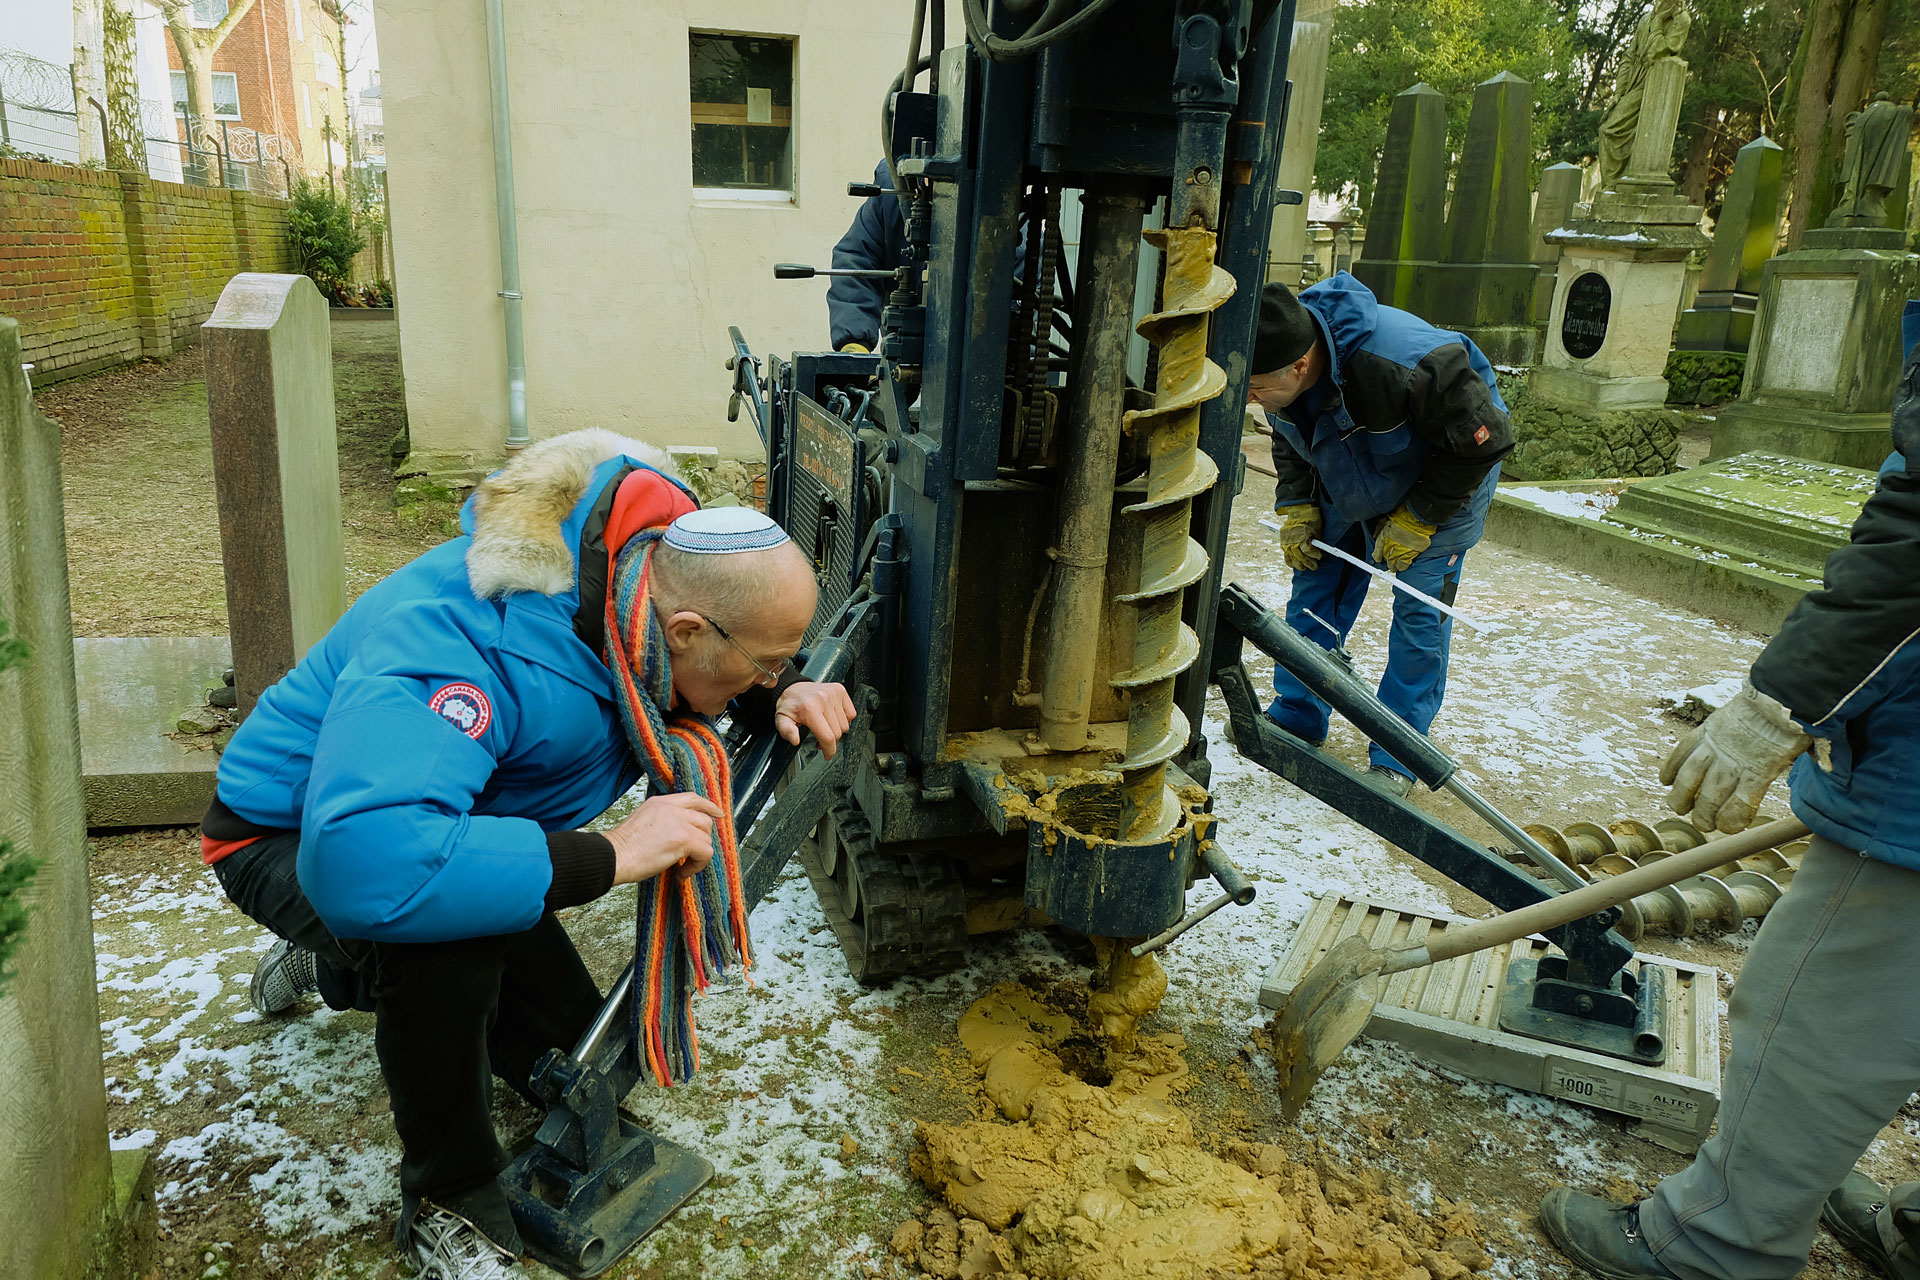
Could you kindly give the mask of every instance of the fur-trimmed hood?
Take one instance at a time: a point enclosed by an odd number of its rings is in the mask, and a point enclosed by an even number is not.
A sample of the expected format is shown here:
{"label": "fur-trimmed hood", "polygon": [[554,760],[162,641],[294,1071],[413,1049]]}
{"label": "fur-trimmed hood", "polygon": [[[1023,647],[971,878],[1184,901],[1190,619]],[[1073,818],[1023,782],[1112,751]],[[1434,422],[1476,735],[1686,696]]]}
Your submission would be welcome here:
{"label": "fur-trimmed hood", "polygon": [[675,468],[664,450],[604,429],[585,429],[545,439],[526,448],[478,486],[469,507],[471,542],[465,558],[472,591],[481,600],[521,591],[557,596],[571,589],[575,583],[576,549],[562,532],[601,464],[623,455],[672,477]]}

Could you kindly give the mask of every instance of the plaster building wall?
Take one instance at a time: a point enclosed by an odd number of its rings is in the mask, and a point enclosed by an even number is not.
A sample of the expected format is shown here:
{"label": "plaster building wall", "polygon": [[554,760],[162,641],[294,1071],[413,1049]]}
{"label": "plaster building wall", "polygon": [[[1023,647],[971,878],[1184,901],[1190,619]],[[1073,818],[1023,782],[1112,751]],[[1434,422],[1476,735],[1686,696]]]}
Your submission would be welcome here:
{"label": "plaster building wall", "polygon": [[[760,452],[751,425],[726,423],[728,324],[739,325],[757,353],[822,349],[828,340],[823,281],[775,282],[774,261],[824,264],[857,208],[846,182],[870,179],[879,155],[880,94],[904,63],[911,6],[822,0],[571,0],[554,8],[509,2],[505,12],[524,315],[529,424],[536,438],[592,425],[671,443],[711,444],[736,457]],[[410,427],[415,451],[500,456],[507,412],[486,35],[482,6],[472,0],[381,0],[379,23],[390,198]],[[697,198],[691,174],[689,32],[749,33],[793,38],[791,200]],[[964,35],[956,0],[946,24],[949,44]]]}

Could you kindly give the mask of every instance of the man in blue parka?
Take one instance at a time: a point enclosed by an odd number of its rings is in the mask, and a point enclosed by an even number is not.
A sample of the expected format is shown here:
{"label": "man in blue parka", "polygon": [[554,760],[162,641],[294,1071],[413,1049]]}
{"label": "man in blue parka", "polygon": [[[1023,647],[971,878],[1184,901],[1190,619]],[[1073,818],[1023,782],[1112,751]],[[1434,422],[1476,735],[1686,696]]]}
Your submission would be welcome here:
{"label": "man in blue parka", "polygon": [[[1510,424],[1489,363],[1470,340],[1379,302],[1353,275],[1342,271],[1295,296],[1284,284],[1268,284],[1263,291],[1248,395],[1266,411],[1272,429],[1282,553],[1293,574],[1286,619],[1297,631],[1330,649],[1344,643],[1368,592],[1371,576],[1312,545],[1316,539],[1392,570],[1406,583],[1450,605],[1458,589],[1465,553],[1480,540],[1502,459],[1514,447]],[[1452,621],[1441,610],[1396,592],[1380,697],[1385,705],[1423,734],[1429,730],[1444,697]],[[1267,713],[1282,727],[1316,746],[1327,736],[1329,708],[1283,669],[1275,669],[1276,696]],[[1402,797],[1411,789],[1412,776],[1377,744],[1370,749],[1369,781]]]}
{"label": "man in blue parka", "polygon": [[[606,833],[581,831],[639,780],[608,658],[608,620],[670,658],[669,705],[715,717],[752,690],[789,741],[807,727],[829,753],[854,713],[844,688],[801,682],[788,666],[816,607],[811,567],[783,533],[755,511],[700,512],[657,449],[602,431],[580,431],[534,444],[482,484],[461,515],[466,534],[428,552],[370,589],[248,715],[220,760],[215,799],[203,822],[203,853],[231,900],[281,938],[254,975],[253,1005],[264,1014],[287,1011],[304,992],[376,1014],[375,1044],[402,1147],[400,1243],[429,1280],[518,1276],[519,1239],[496,1177],[506,1162],[489,1117],[490,1075],[526,1094],[531,1070],[547,1049],[572,1046],[598,1011],[602,997],[554,912],[677,868],[689,875],[707,862],[720,809],[699,794],[654,794]],[[651,597],[625,595],[632,618],[609,606],[609,581],[631,539],[660,528],[632,546],[650,555]]]}
{"label": "man in blue parka", "polygon": [[1769,787],[1790,766],[1791,809],[1815,833],[1788,893],[1768,914],[1735,985],[1729,1009],[1732,1042],[1717,1130],[1689,1168],[1662,1181],[1648,1199],[1627,1206],[1559,1187],[1542,1200],[1540,1219],[1557,1246],[1593,1275],[1619,1280],[1785,1280],[1805,1267],[1817,1221],[1864,1261],[1894,1280],[1920,1280],[1920,1180],[1885,1189],[1853,1166],[1920,1086],[1920,824],[1920,466],[1920,361],[1910,354],[1893,412],[1894,454],[1844,546],[1827,558],[1823,586],[1797,604],[1753,667],[1741,692],[1682,740],[1662,770],[1671,805],[1704,830],[1740,831],[1753,819]]}

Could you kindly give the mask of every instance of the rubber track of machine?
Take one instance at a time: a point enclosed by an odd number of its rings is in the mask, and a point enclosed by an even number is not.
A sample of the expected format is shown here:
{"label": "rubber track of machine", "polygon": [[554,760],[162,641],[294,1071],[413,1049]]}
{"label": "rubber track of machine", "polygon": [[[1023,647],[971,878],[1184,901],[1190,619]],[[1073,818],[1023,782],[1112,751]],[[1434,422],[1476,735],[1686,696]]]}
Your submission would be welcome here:
{"label": "rubber track of machine", "polygon": [[1181,619],[1184,591],[1204,575],[1209,564],[1205,548],[1190,536],[1192,500],[1218,482],[1218,467],[1199,447],[1201,407],[1225,391],[1226,372],[1207,357],[1211,315],[1236,291],[1233,277],[1214,263],[1217,235],[1199,226],[1147,230],[1143,238],[1163,252],[1162,308],[1140,320],[1137,329],[1157,352],[1157,385],[1153,407],[1126,414],[1126,429],[1139,440],[1149,461],[1142,496],[1122,510],[1142,522],[1141,582],[1118,599],[1136,606],[1134,665],[1110,681],[1130,694],[1126,755],[1121,764],[1130,815],[1127,839],[1157,839],[1171,829],[1179,813],[1167,800],[1164,765],[1188,742],[1190,726],[1174,701],[1175,678],[1198,658],[1199,638]]}
{"label": "rubber track of machine", "polygon": [[[833,828],[822,835],[837,845],[834,873],[825,868],[820,841],[809,840],[800,848],[801,860],[855,980],[868,984],[881,983],[906,974],[946,972],[963,962],[966,954],[965,900],[957,874],[930,855],[910,856],[875,843],[867,819],[855,803],[843,798],[835,804],[825,822]],[[850,911],[844,906],[839,877],[856,877],[858,904]]]}

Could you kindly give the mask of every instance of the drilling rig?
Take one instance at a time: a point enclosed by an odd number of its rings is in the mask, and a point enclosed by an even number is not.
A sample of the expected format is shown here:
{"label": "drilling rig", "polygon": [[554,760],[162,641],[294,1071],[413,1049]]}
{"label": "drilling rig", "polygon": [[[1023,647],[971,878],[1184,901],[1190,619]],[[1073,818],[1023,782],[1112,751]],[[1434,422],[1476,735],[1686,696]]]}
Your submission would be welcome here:
{"label": "drilling rig", "polygon": [[[881,602],[852,678],[870,704],[857,749],[832,783],[827,819],[801,840],[803,858],[854,974],[866,982],[958,965],[971,932],[1040,918],[1092,937],[1140,940],[1176,925],[1192,881],[1211,874],[1234,901],[1253,893],[1211,837],[1206,740],[1199,728],[1231,500],[1240,487],[1248,345],[1264,276],[1286,95],[1285,60],[1293,6],[1257,0],[1099,0],[1049,4],[1037,16],[973,1],[964,44],[912,57],[889,97],[885,154],[906,229],[906,261],[878,273],[891,285],[877,352],[754,359],[735,330],[736,407],[746,406],[768,445],[769,509],[811,556],[822,588],[818,631],[843,631],[849,603]],[[775,274],[799,279],[829,272],[787,264]]]}

